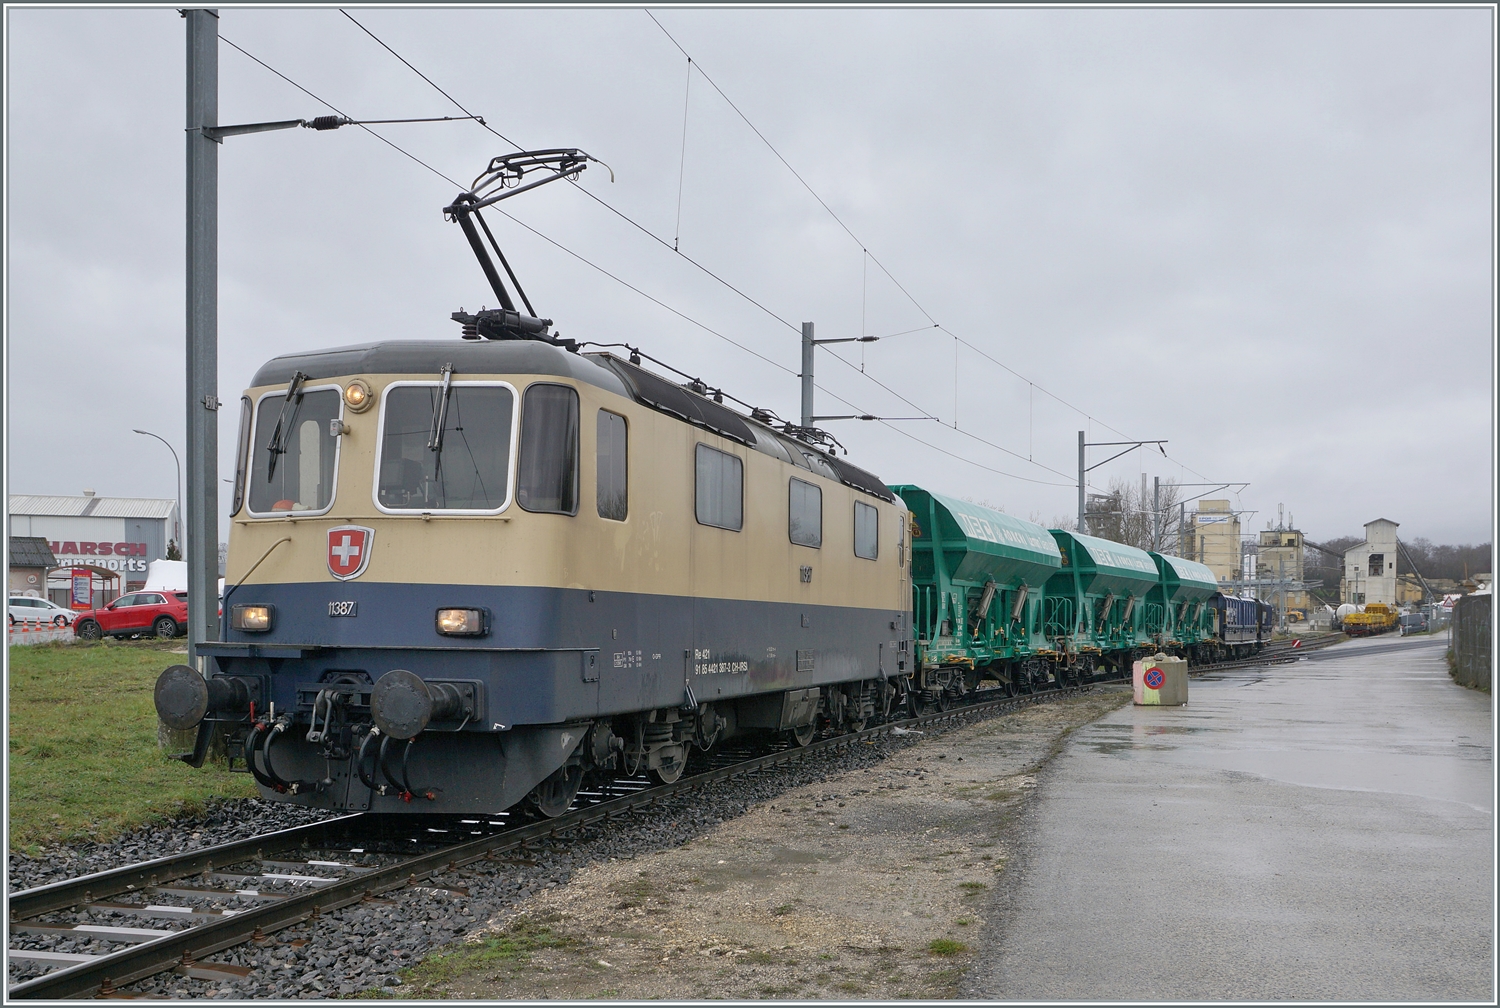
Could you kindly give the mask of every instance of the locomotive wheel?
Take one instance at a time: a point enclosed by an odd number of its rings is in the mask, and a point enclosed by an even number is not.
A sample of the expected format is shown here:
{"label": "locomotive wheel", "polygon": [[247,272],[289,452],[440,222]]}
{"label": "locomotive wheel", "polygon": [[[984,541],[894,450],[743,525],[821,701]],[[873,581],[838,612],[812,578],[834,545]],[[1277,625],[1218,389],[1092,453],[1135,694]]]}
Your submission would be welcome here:
{"label": "locomotive wheel", "polygon": [[[675,782],[682,776],[687,764],[686,752],[683,746],[665,746],[660,750],[664,758],[659,766],[648,771],[648,776],[658,784],[670,784]],[[665,758],[669,752],[676,758],[670,759]]]}
{"label": "locomotive wheel", "polygon": [[810,724],[805,726],[792,729],[791,732],[792,737],[797,746],[804,747],[811,744],[816,734],[816,724]]}
{"label": "locomotive wheel", "polygon": [[528,804],[543,817],[554,818],[567,812],[577,795],[583,779],[582,765],[568,765],[556,770],[528,795]]}

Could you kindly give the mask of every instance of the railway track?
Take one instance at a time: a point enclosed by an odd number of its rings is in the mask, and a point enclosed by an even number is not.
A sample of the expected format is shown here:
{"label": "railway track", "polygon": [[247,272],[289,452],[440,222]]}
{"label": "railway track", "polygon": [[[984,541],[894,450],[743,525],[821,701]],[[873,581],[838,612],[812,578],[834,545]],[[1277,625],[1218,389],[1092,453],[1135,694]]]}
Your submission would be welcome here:
{"label": "railway track", "polygon": [[[537,852],[551,841],[572,839],[592,824],[627,816],[671,796],[873,738],[982,713],[1004,712],[1091,689],[1092,683],[1005,698],[985,689],[967,704],[816,741],[805,748],[783,743],[697,755],[696,772],[670,785],[654,785],[644,777],[620,778],[596,790],[584,790],[568,814],[537,822],[506,814],[467,817],[354,814],[20,891],[9,896],[10,960],[53,969],[9,987],[11,999],[130,997],[120,987],[164,971],[209,980],[242,980],[251,969],[208,957],[361,901],[379,901],[402,889],[463,895],[463,891],[432,883],[435,878],[482,860],[511,860]],[[1296,647],[1281,641],[1252,658],[1196,667],[1193,675],[1290,661],[1343,640],[1340,634]],[[72,940],[88,950],[61,952],[15,945],[28,938]]]}
{"label": "railway track", "polygon": [[[548,841],[573,839],[590,825],[628,816],[666,798],[830,750],[840,750],[877,737],[983,713],[1000,713],[1077,694],[1092,687],[1086,685],[1011,697],[978,696],[975,702],[817,741],[805,747],[786,746],[743,758],[745,750],[730,750],[703,769],[672,784],[653,785],[644,778],[622,778],[598,790],[581,792],[574,809],[555,819],[533,821],[507,815],[453,817],[350,815],[20,891],[8,899],[12,961],[54,966],[48,973],[16,983],[7,993],[12,1000],[129,997],[120,987],[167,970],[207,980],[243,979],[251,969],[207,957],[361,901],[375,901],[406,888],[462,893],[433,882],[435,878],[483,860],[504,860],[539,851]],[[89,951],[58,952],[16,945],[27,938],[68,939]]]}

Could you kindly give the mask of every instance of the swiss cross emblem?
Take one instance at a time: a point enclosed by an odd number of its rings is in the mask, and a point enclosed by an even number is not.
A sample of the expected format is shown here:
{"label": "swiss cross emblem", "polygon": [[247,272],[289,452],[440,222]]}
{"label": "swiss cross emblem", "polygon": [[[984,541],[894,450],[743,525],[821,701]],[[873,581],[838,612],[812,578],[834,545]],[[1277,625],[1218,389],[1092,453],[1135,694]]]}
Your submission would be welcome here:
{"label": "swiss cross emblem", "polygon": [[327,561],[330,572],[335,579],[350,580],[362,574],[368,565],[375,530],[367,527],[352,525],[344,525],[329,529]]}

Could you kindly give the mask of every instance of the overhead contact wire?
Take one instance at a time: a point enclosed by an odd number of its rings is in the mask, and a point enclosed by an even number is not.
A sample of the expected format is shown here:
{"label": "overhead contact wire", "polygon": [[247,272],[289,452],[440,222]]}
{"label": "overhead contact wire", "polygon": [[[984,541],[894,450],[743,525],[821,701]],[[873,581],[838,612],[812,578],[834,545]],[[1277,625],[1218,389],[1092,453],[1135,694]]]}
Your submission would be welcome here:
{"label": "overhead contact wire", "polygon": [[[770,309],[765,305],[677,248],[677,242],[668,242],[591,191],[577,184],[576,180],[569,176],[568,181],[574,182],[576,189],[651,239],[674,253],[705,274],[795,332],[800,332],[800,328]],[[466,114],[472,116],[480,125],[519,151],[523,149],[517,142],[495,130],[484,118],[473,113],[357,20],[341,9],[342,14]],[[687,112],[685,99],[683,147],[685,160],[686,118]],[[679,191],[679,225],[680,217],[681,190]]]}
{"label": "overhead contact wire", "polygon": [[[1083,409],[1065,400],[1000,362],[976,346],[942,326],[936,319],[869,249],[865,244],[732,100],[704,69],[701,63],[692,60],[691,56],[648,8],[645,12],[675,47],[688,59],[693,62],[693,66],[818,203],[860,248],[891,282],[935,328],[939,328],[1009,373],[1042,391],[1051,398],[1082,416],[1123,437],[1131,436],[1093,416]],[[1171,459],[1201,478],[1207,479],[1176,459]]]}
{"label": "overhead contact wire", "polygon": [[[284,75],[222,35],[218,37],[230,46],[292,86],[345,118],[353,118],[340,109]],[[371,135],[418,164],[461,189],[464,187],[434,167],[394,143],[382,135],[362,124],[354,123]]]}
{"label": "overhead contact wire", "polygon": [[[709,334],[791,376],[797,375],[794,370],[735,340],[662,301],[507,212],[494,208],[501,215],[541,239],[654,304]],[[346,12],[341,10],[346,17],[467,115],[471,116],[490,132],[518,150],[522,149],[516,142],[500,133],[458,101]],[[1061,485],[1004,472],[938,447],[882,420],[881,425],[942,454],[998,475],[1044,485]],[[350,118],[344,111],[285,75],[225,37],[226,43],[277,77],[340,115]],[[674,249],[677,254],[717,281],[783,324],[797,331],[797,327],[696,261]],[[379,133],[362,126],[369,133],[391,148],[459,189],[463,189],[463,185],[433,166],[412,154]],[[861,374],[906,404],[924,414],[923,419],[936,420],[928,411],[835,353],[828,351],[839,362]],[[665,241],[588,190],[578,187],[580,191],[665,247],[671,248]],[[1022,460],[1019,454],[959,428],[960,434]],[[818,386],[820,390],[861,413],[867,412],[826,388]],[[896,336],[922,331],[925,326],[891,335]],[[1066,476],[1042,464],[1031,462],[1051,472]],[[871,259],[880,264],[872,254]]]}
{"label": "overhead contact wire", "polygon": [[[794,377],[795,371],[738,342],[656,298],[505,211],[493,208],[497,212],[519,226],[590,267],[687,322]],[[256,63],[305,94],[341,115],[345,113],[229,40],[223,40]],[[387,145],[461,190],[462,185],[441,171],[423,161],[374,131],[366,130]]]}

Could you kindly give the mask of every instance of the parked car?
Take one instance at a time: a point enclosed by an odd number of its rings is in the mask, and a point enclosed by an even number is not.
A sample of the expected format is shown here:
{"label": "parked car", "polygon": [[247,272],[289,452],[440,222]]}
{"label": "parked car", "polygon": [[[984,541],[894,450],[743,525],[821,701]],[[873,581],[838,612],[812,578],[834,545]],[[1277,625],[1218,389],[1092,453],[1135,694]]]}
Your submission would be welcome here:
{"label": "parked car", "polygon": [[1400,635],[1406,635],[1420,633],[1425,633],[1429,631],[1429,620],[1426,613],[1419,612],[1400,615],[1399,630]]}
{"label": "parked car", "polygon": [[8,603],[9,625],[31,621],[43,624],[50,624],[60,627],[71,625],[75,618],[75,613],[58,605],[47,599],[24,596],[9,596]]}
{"label": "parked car", "polygon": [[82,639],[96,640],[105,636],[126,637],[152,634],[161,638],[177,637],[187,629],[188,621],[186,592],[142,592],[124,595],[100,609],[90,610],[79,615],[74,625],[74,634]]}

